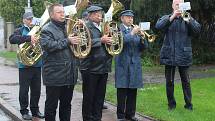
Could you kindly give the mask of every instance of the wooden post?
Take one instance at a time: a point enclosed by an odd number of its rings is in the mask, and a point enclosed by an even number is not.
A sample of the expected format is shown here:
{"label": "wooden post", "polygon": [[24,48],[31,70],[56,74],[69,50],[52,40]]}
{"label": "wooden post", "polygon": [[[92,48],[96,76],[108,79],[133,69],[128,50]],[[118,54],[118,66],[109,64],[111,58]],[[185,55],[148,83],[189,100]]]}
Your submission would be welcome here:
{"label": "wooden post", "polygon": [[7,36],[7,40],[6,38],[7,42],[6,40],[7,44],[7,50],[10,51],[16,51],[17,50],[17,46],[15,43],[14,45],[10,44],[9,39],[10,35],[13,34],[14,30],[14,23],[12,22],[6,22]]}

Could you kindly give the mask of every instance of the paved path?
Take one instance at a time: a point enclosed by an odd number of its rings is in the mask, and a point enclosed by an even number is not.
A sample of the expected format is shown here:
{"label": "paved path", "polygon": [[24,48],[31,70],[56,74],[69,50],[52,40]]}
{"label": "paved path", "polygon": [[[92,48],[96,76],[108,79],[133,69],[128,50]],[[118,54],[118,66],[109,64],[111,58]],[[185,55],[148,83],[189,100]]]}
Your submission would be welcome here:
{"label": "paved path", "polygon": [[[18,83],[18,69],[14,67],[2,65],[3,60],[0,57],[0,98],[4,99],[7,102],[18,111],[19,111],[18,92],[19,88]],[[74,91],[74,96],[72,102],[72,108],[71,121],[82,121],[81,113],[82,95],[81,93]],[[103,110],[103,116],[102,121],[116,121],[116,117],[115,113],[116,111],[116,107],[109,104],[106,105],[108,105],[108,109],[107,110]],[[42,86],[42,90],[41,95],[39,106],[40,106],[40,111],[43,112],[44,112],[45,93],[45,88],[46,87]],[[138,116],[138,117],[140,120],[141,121],[149,121],[149,119]],[[57,118],[59,121],[58,115]],[[43,121],[42,119],[41,121]]]}

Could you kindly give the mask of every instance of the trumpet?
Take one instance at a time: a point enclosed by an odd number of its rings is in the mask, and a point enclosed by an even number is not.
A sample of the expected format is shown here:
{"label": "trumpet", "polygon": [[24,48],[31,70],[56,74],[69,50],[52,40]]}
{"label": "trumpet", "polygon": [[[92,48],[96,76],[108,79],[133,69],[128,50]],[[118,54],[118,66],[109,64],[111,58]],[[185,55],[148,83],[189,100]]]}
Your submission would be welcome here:
{"label": "trumpet", "polygon": [[[152,34],[151,35],[145,31],[144,30],[140,30],[138,33],[139,36],[143,39],[147,39],[149,43],[150,42],[154,42],[156,38],[156,35]],[[131,26],[133,27],[137,25],[132,24]]]}
{"label": "trumpet", "polygon": [[181,13],[181,17],[182,17],[184,21],[189,21],[191,17],[190,13],[188,12],[184,11],[182,12]]}

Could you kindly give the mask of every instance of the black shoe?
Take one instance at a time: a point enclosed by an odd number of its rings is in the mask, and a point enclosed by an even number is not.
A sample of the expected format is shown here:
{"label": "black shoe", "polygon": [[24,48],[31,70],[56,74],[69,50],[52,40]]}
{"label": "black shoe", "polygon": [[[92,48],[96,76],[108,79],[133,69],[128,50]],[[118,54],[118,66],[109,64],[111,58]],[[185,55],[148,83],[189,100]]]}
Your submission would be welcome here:
{"label": "black shoe", "polygon": [[175,106],[168,106],[168,110],[171,111],[175,109],[177,107]]}
{"label": "black shoe", "polygon": [[117,119],[117,121],[126,121],[126,119]]}
{"label": "black shoe", "polygon": [[139,121],[138,118],[134,117],[130,117],[132,118],[126,118],[127,120],[132,121]]}
{"label": "black shoe", "polygon": [[35,113],[37,114],[33,114],[33,117],[36,117],[41,119],[45,118],[44,114],[43,114],[39,112]]}
{"label": "black shoe", "polygon": [[24,120],[32,120],[32,116],[29,114],[23,114],[22,117]]}
{"label": "black shoe", "polygon": [[184,108],[191,111],[193,110],[193,106],[191,106],[185,105]]}
{"label": "black shoe", "polygon": [[109,108],[105,105],[104,104],[102,109],[107,109]]}

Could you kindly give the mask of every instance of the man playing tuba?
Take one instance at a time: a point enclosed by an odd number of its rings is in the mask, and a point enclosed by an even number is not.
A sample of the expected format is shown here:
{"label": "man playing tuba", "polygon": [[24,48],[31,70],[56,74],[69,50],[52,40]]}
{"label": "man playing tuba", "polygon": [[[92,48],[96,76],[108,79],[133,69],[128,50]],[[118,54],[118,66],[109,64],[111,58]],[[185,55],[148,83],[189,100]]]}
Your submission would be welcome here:
{"label": "man playing tuba", "polygon": [[[29,104],[29,100],[28,96],[29,88],[31,89],[30,102],[30,108],[31,112],[34,117],[44,118],[44,115],[40,113],[38,103],[40,98],[41,86],[41,68],[42,62],[40,58],[39,61],[35,64],[31,66],[27,66],[20,62],[21,61],[18,62],[19,74],[19,87],[20,85],[19,91],[19,95],[20,111],[24,120],[31,120],[32,118],[33,117],[29,114],[29,110],[27,109]],[[38,39],[34,36],[36,35],[27,35],[30,31],[30,29],[32,26],[33,13],[29,12],[23,14],[23,25],[17,29],[15,31],[9,38],[10,43],[13,44],[17,44],[19,45],[26,42],[31,42],[31,44],[34,44],[37,40]]]}

